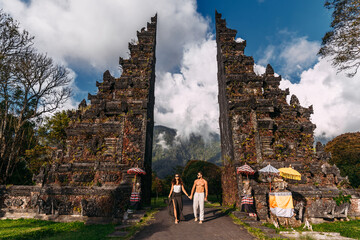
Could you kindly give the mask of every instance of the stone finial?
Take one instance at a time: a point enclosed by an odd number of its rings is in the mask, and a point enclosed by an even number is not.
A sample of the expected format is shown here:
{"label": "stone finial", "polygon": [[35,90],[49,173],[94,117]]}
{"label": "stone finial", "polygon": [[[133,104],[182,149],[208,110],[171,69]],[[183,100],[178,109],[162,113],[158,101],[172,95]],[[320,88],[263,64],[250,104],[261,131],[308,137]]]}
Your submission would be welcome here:
{"label": "stone finial", "polygon": [[222,16],[222,14],[220,14],[216,9],[215,11],[215,18],[219,18],[219,20]]}
{"label": "stone finial", "polygon": [[324,151],[324,145],[322,143],[318,141],[316,144],[316,152],[319,153]]}
{"label": "stone finial", "polygon": [[103,75],[103,81],[106,82],[107,80],[107,82],[111,81],[112,77],[109,71],[110,70],[106,70]]}
{"label": "stone finial", "polygon": [[290,101],[290,105],[292,105],[299,106],[300,104],[299,99],[294,95],[292,95]]}
{"label": "stone finial", "polygon": [[84,98],[80,103],[78,107],[78,109],[81,109],[79,110],[86,108],[87,106],[86,101]]}
{"label": "stone finial", "polygon": [[271,75],[273,76],[274,75],[274,71],[271,65],[269,63],[266,68],[265,74],[266,76]]}

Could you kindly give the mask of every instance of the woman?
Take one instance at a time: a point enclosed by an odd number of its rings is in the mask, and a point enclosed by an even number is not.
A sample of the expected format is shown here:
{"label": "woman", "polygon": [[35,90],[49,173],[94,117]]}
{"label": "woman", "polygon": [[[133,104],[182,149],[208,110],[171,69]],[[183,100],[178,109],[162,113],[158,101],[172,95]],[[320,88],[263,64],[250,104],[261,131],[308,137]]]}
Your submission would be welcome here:
{"label": "woman", "polygon": [[174,216],[175,220],[175,225],[176,223],[177,225],[180,220],[185,220],[183,215],[182,212],[183,207],[182,198],[182,191],[188,197],[189,197],[185,189],[182,181],[179,175],[180,174],[176,174],[174,179],[172,180],[172,184],[171,189],[169,195],[169,211],[170,215]]}

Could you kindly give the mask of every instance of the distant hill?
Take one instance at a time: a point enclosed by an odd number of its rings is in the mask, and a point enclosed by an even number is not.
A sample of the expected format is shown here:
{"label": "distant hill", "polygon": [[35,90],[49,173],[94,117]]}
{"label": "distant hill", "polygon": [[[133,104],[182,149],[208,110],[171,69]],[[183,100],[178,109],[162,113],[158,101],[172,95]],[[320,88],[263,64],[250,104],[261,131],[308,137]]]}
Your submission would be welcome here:
{"label": "distant hill", "polygon": [[332,156],[331,161],[332,164],[336,164],[339,168],[342,176],[348,176],[351,184],[354,187],[360,187],[360,132],[356,132],[354,133],[348,133],[340,135],[331,141],[326,144],[325,149],[326,151],[331,153]]}
{"label": "distant hill", "polygon": [[152,163],[152,169],[157,173],[158,177],[163,178],[170,174],[174,174],[174,169],[178,166],[184,167],[189,160],[203,160],[208,161],[217,165],[221,165],[221,157],[220,136],[217,134],[212,134],[206,142],[201,136],[190,135],[188,139],[181,139],[176,136],[176,130],[163,126],[155,126],[154,129],[153,152]]}

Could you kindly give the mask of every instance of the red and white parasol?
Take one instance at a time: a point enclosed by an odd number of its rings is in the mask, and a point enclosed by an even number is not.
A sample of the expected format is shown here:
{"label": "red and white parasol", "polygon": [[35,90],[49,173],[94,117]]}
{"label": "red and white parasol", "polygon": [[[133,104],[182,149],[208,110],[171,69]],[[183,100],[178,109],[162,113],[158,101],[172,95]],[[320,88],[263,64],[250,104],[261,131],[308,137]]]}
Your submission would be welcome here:
{"label": "red and white parasol", "polygon": [[253,174],[255,174],[255,172],[249,165],[245,164],[245,165],[236,168],[237,170],[237,174],[255,175]]}
{"label": "red and white parasol", "polygon": [[245,165],[236,168],[237,170],[237,174],[246,174],[246,175],[248,179],[248,175],[254,175],[255,173],[255,172],[249,165],[245,164]]}
{"label": "red and white parasol", "polygon": [[130,174],[134,174],[136,175],[141,174],[145,175],[146,173],[143,169],[136,167],[132,168],[131,168],[127,170],[127,173]]}

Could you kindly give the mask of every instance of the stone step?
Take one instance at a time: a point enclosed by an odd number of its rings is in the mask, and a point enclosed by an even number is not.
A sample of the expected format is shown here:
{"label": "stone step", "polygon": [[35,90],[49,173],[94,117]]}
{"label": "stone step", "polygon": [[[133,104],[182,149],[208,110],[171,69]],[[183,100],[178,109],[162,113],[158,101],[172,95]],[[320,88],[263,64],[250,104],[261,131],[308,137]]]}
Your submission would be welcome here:
{"label": "stone step", "polygon": [[252,227],[257,227],[261,226],[262,223],[258,221],[250,219],[241,219],[241,221],[248,224]]}
{"label": "stone step", "polygon": [[140,219],[144,217],[145,215],[145,213],[132,213],[128,215],[128,219],[131,219],[140,218]]}
{"label": "stone step", "polygon": [[109,238],[115,238],[124,237],[129,234],[127,233],[129,232],[123,231],[116,231],[106,236]]}
{"label": "stone step", "polygon": [[139,223],[141,219],[137,218],[133,218],[135,219],[128,219],[123,221],[124,226],[125,225],[130,224],[134,224]]}
{"label": "stone step", "polygon": [[276,234],[276,230],[274,229],[263,226],[259,226],[258,228],[266,234]]}
{"label": "stone step", "polygon": [[123,224],[121,225],[115,226],[115,230],[122,230],[130,227],[134,225],[127,224]]}
{"label": "stone step", "polygon": [[247,218],[248,216],[248,214],[244,212],[236,211],[232,213],[234,214],[234,216],[240,219]]}
{"label": "stone step", "polygon": [[273,233],[269,233],[271,234],[266,234],[267,236],[268,237],[272,239],[272,238],[279,239],[290,239],[279,234]]}

